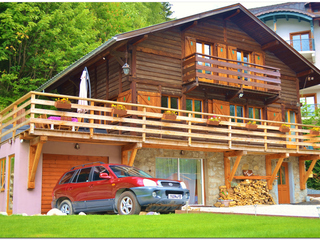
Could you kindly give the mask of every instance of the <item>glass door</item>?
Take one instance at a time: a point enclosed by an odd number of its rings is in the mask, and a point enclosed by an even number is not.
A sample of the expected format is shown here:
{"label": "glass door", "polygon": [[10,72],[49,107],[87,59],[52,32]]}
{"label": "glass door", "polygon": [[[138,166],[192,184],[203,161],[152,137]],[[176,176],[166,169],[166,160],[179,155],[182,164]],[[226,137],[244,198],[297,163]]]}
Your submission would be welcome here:
{"label": "glass door", "polygon": [[156,158],[156,178],[160,178],[183,181],[186,185],[190,192],[190,197],[189,204],[204,204],[203,195],[203,174],[202,159],[190,159],[168,158]]}

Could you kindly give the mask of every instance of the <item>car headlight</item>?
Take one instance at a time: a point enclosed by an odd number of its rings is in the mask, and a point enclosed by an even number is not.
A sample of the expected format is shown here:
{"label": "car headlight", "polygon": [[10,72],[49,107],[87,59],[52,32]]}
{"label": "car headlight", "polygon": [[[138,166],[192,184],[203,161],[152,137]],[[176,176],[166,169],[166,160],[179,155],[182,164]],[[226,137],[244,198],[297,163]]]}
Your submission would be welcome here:
{"label": "car headlight", "polygon": [[180,182],[181,186],[183,189],[187,189],[186,184],[184,182]]}
{"label": "car headlight", "polygon": [[143,179],[143,182],[144,186],[157,186],[157,183],[154,181],[147,179]]}

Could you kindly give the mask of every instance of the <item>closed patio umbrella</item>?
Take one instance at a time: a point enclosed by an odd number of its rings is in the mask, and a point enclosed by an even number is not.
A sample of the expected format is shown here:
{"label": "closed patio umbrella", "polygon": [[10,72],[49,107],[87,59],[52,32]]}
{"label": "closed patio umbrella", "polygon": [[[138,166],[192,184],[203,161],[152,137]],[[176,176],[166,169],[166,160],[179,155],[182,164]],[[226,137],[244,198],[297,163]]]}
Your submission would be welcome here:
{"label": "closed patio umbrella", "polygon": [[[88,89],[89,91],[89,98],[91,98],[91,88],[89,74],[87,67],[85,67],[83,71],[80,79],[81,79],[79,90],[79,97],[84,98],[88,98]],[[88,101],[86,100],[78,100],[78,104],[81,105],[88,105]],[[79,108],[77,110],[78,113],[85,113],[88,111],[87,109]]]}

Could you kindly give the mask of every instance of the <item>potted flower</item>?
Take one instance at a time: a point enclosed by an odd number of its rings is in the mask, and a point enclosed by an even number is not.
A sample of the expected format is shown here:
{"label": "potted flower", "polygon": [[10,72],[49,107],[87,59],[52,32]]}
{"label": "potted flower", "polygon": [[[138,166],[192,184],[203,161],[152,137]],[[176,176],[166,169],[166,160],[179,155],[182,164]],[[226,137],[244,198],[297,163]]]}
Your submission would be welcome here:
{"label": "potted flower", "polygon": [[219,125],[221,120],[220,121],[220,117],[218,117],[214,115],[210,117],[207,119],[207,125],[217,125],[215,126]]}
{"label": "potted flower", "polygon": [[111,114],[114,115],[112,114],[116,114],[119,116],[117,117],[122,117],[126,115],[127,113],[126,107],[124,105],[116,104],[112,104],[111,108],[112,106],[112,109]]}
{"label": "potted flower", "polygon": [[320,127],[314,127],[310,130],[310,134],[313,135],[319,135]]}
{"label": "potted flower", "polygon": [[67,98],[61,98],[63,99],[58,98],[54,100],[56,101],[55,102],[54,106],[59,109],[59,108],[62,109],[71,109],[71,103],[69,99]]}
{"label": "potted flower", "polygon": [[280,132],[289,132],[290,130],[290,125],[286,124],[282,124],[279,129]]}
{"label": "potted flower", "polygon": [[176,112],[171,110],[168,110],[164,112],[162,118],[162,119],[169,120],[176,120],[177,113]]}
{"label": "potted flower", "polygon": [[250,121],[246,123],[246,128],[250,130],[258,129],[257,128],[257,126],[256,121]]}

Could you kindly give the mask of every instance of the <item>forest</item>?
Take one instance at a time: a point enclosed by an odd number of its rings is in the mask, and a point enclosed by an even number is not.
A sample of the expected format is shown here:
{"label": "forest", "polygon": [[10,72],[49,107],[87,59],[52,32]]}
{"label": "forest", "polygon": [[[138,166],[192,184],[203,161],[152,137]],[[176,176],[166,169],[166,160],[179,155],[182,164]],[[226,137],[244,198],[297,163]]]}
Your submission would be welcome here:
{"label": "forest", "polygon": [[112,37],[118,34],[160,23],[170,20],[171,10],[169,3],[153,2],[0,2],[0,69],[1,73],[0,80],[0,110],[7,106],[28,92],[36,89],[48,80],[77,60],[99,46]]}

